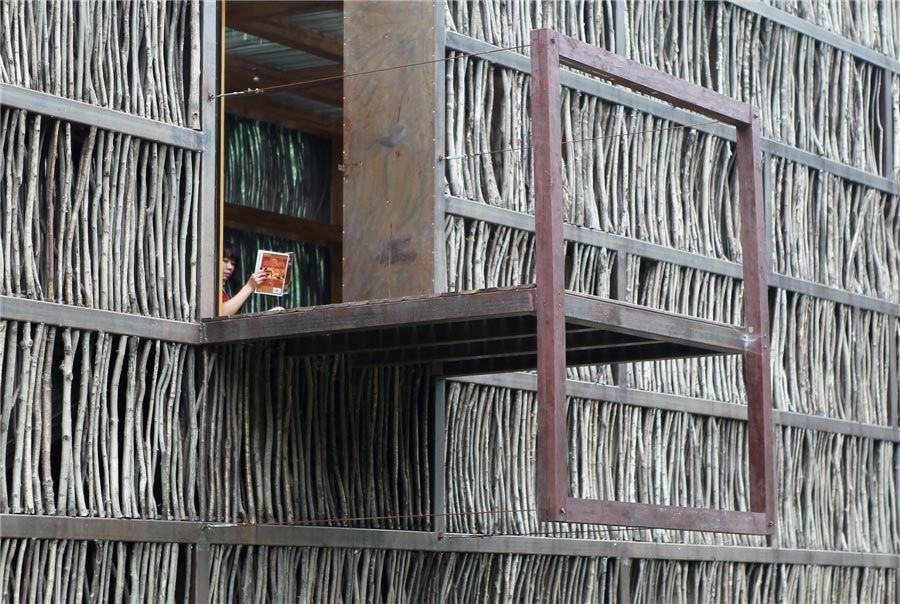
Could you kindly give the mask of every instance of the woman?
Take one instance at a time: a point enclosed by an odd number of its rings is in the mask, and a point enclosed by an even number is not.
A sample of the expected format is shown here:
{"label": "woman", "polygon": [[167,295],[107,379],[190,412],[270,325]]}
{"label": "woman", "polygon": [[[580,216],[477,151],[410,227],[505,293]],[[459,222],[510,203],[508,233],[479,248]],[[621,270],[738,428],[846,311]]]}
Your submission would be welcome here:
{"label": "woman", "polygon": [[222,308],[221,312],[223,316],[230,316],[236,314],[247,300],[265,280],[267,274],[263,269],[253,273],[237,293],[232,294],[235,279],[233,278],[240,256],[237,246],[231,242],[227,242],[223,248],[222,299]]}

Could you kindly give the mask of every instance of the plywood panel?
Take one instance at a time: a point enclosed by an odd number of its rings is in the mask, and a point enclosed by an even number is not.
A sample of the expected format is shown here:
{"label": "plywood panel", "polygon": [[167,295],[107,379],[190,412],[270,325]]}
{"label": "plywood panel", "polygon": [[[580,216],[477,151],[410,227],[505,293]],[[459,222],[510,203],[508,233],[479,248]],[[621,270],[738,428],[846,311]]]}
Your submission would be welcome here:
{"label": "plywood panel", "polygon": [[[374,299],[430,293],[434,292],[435,152],[436,67],[431,63],[347,77],[345,81],[344,122],[344,224],[343,301]],[[435,56],[435,6],[426,2],[353,2],[345,4],[344,53],[345,75],[433,60]]]}

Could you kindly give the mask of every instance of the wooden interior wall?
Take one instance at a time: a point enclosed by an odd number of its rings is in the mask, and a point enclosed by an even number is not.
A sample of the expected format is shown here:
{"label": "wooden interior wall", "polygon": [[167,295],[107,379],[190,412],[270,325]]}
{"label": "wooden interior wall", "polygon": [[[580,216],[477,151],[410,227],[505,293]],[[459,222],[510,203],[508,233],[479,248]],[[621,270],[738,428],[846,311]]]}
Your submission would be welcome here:
{"label": "wooden interior wall", "polygon": [[435,97],[438,68],[432,62],[436,57],[436,4],[408,1],[387,3],[345,2],[345,32],[344,65],[346,75],[417,63],[421,65],[347,77],[344,81],[344,240],[353,243],[343,248],[344,300],[355,301],[431,293],[435,291],[435,200],[436,114],[441,100]]}

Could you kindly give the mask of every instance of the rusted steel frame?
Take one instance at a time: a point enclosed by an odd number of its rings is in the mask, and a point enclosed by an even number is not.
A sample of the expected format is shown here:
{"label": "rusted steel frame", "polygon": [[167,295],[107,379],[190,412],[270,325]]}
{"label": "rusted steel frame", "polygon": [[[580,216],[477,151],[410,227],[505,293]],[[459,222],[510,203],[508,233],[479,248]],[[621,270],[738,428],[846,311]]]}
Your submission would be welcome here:
{"label": "rusted steel frame", "polygon": [[554,32],[557,42],[559,59],[561,63],[672,104],[677,107],[687,109],[734,126],[747,123],[751,106],[703,87],[647,67],[616,54],[597,47]]}
{"label": "rusted steel frame", "polygon": [[765,514],[769,530],[773,530],[775,523],[775,493],[770,351],[770,335],[766,251],[766,224],[765,205],[763,200],[761,143],[759,110],[753,107],[749,123],[737,127],[736,161],[741,219],[741,238],[744,279],[744,321],[747,334],[747,348],[744,359],[745,383],[748,405],[749,498],[751,511]]}
{"label": "rusted steel frame", "polygon": [[614,501],[602,501],[569,497],[566,506],[569,514],[578,517],[580,522],[632,527],[661,528],[680,530],[696,530],[701,529],[707,531],[747,534],[764,534],[768,528],[765,514],[761,513],[718,510]]}
{"label": "rusted steel frame", "polygon": [[555,33],[547,29],[531,31],[531,92],[535,203],[535,239],[537,339],[538,401],[537,478],[536,494],[539,520],[544,521],[564,519],[568,487],[565,394],[566,355],[565,344],[563,203],[562,196],[561,115],[559,54]]}
{"label": "rusted steel frame", "polygon": [[564,298],[566,318],[569,322],[589,326],[600,327],[607,330],[631,334],[650,339],[684,344],[691,347],[718,352],[737,354],[743,353],[745,346],[743,330],[734,326],[639,306],[623,302],[566,292]]}
{"label": "rusted steel frame", "polygon": [[203,323],[203,343],[223,343],[271,339],[281,339],[326,333],[350,332],[403,326],[412,324],[443,323],[507,317],[533,313],[535,305],[535,289],[532,285],[508,289],[393,300],[363,303],[352,303],[304,308],[273,314],[259,314],[209,320]]}
{"label": "rusted steel frame", "polygon": [[[761,146],[758,109],[595,47],[545,29],[532,32],[531,60],[537,266],[562,274],[562,253],[552,254],[562,248],[561,159],[559,68],[561,63],[737,127],[736,149],[741,209],[746,343],[745,366],[748,400],[748,437],[750,461],[750,512],[716,512],[720,520],[714,530],[771,534],[775,523],[773,437],[769,366],[769,329],[767,268],[765,264],[765,208],[762,198]],[[537,290],[539,347],[538,352],[538,515],[542,520],[600,522],[615,510],[631,509],[616,524],[631,525],[663,521],[679,510],[666,506],[569,499],[565,433],[565,364],[555,345],[561,339],[548,310],[558,295],[563,297],[562,284],[546,278],[542,281],[538,272]],[[697,514],[679,514],[679,529],[710,530],[708,510]]]}

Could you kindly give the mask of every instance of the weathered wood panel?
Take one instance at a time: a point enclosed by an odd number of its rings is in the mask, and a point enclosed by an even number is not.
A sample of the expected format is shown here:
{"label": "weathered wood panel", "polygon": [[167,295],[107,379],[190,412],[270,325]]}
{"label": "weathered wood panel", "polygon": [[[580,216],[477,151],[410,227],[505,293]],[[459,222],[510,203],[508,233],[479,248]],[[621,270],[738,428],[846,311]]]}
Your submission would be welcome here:
{"label": "weathered wood panel", "polygon": [[[435,229],[436,127],[436,65],[431,63],[369,74],[356,75],[345,78],[344,129],[344,257],[343,272],[345,301],[376,299],[435,292]],[[409,1],[382,3],[349,2],[345,4],[345,75],[435,60],[435,4]]]}

